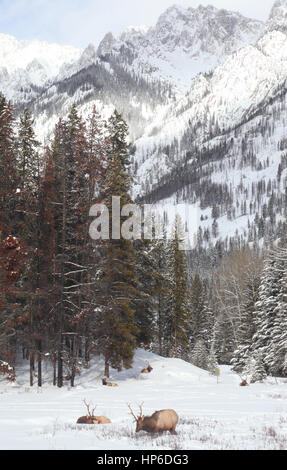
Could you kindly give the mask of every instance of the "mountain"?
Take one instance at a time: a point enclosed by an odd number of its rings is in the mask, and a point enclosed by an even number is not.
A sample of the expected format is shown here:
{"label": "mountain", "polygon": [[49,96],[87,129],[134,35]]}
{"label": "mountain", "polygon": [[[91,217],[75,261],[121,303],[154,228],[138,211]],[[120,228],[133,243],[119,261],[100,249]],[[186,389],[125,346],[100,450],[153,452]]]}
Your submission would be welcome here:
{"label": "mountain", "polygon": [[105,58],[110,54],[121,54],[121,48],[129,49],[134,56],[131,65],[134,70],[149,77],[155,77],[167,80],[178,87],[180,91],[186,91],[190,86],[192,78],[199,72],[207,72],[211,70],[217,65],[224,62],[227,56],[245,45],[255,42],[264,31],[264,23],[246,18],[240,14],[224,10],[219,10],[212,6],[194,8],[185,8],[175,5],[168,9],[160,16],[156,25],[150,28],[143,27],[139,28],[130,27],[117,40],[109,33],[98,48],[98,55]]}
{"label": "mountain", "polygon": [[[284,219],[287,213],[285,189],[287,177],[286,137],[287,41],[286,19],[287,0],[276,0],[266,24],[247,18],[237,13],[211,7],[185,8],[174,5],[161,15],[155,26],[130,27],[117,38],[108,32],[98,46],[91,44],[84,50],[76,50],[54,45],[44,46],[40,43],[22,43],[10,38],[4,41],[0,56],[0,81],[2,90],[16,103],[16,109],[19,114],[27,104],[36,117],[36,131],[43,140],[49,136],[58,118],[67,114],[74,101],[85,116],[95,104],[104,117],[108,117],[115,106],[122,113],[130,127],[133,146],[132,158],[136,175],[134,195],[139,200],[163,205],[167,202],[188,202],[195,208],[198,215],[194,235],[199,247],[207,249],[216,245],[221,250],[249,242],[255,244],[278,238],[285,231]],[[16,62],[21,46],[25,52],[22,62]]]}
{"label": "mountain", "polygon": [[196,77],[189,93],[174,106],[168,109],[164,118],[156,119],[136,143],[137,178],[138,184],[134,194],[145,195],[145,201],[156,203],[185,202],[193,204],[198,213],[197,225],[192,233],[201,246],[216,244],[227,249],[245,242],[256,243],[278,239],[286,229],[283,222],[287,214],[286,193],[287,172],[286,135],[285,131],[287,115],[287,35],[277,30],[267,33],[254,44],[241,49],[229,57],[223,65],[219,66],[210,74]]}
{"label": "mountain", "polygon": [[16,103],[29,100],[37,95],[37,89],[45,87],[54,80],[61,70],[78,59],[82,51],[76,48],[68,46],[63,46],[37,41],[20,41],[9,35],[0,34],[0,70],[1,88],[2,92]]}
{"label": "mountain", "polygon": [[266,29],[270,31],[275,30],[282,31],[280,32],[286,33],[287,31],[287,5],[285,0],[276,0],[272,8],[266,27]]}

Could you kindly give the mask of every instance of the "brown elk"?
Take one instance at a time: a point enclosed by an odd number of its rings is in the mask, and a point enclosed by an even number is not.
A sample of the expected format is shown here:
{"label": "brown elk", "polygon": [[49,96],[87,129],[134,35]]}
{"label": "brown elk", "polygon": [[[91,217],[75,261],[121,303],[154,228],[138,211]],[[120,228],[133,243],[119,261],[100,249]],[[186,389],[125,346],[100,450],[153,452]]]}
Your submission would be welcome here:
{"label": "brown elk", "polygon": [[150,373],[153,369],[149,363],[148,362],[148,367],[142,370],[141,373],[146,373],[144,374]]}
{"label": "brown elk", "polygon": [[103,380],[102,378],[102,383],[104,386],[113,387],[118,387],[118,384],[110,382],[107,382],[107,380],[105,377]]}
{"label": "brown elk", "polygon": [[243,380],[240,384],[241,387],[245,386],[249,386],[249,385],[246,380]]}
{"label": "brown elk", "polygon": [[90,424],[88,425],[97,424],[108,424],[112,422],[107,418],[104,416],[95,416],[94,413],[96,406],[92,411],[91,413],[90,408],[90,404],[87,404],[85,399],[84,402],[87,408],[88,414],[85,416],[80,417],[77,421],[77,424]]}
{"label": "brown elk", "polygon": [[140,410],[140,415],[137,417],[134,413],[130,405],[128,405],[130,412],[134,419],[137,424],[136,429],[136,433],[142,430],[151,433],[161,433],[165,431],[168,431],[173,434],[177,434],[175,429],[178,422],[178,416],[175,411],[170,409],[157,411],[151,416],[147,417],[143,416],[142,408],[143,404],[138,405]]}

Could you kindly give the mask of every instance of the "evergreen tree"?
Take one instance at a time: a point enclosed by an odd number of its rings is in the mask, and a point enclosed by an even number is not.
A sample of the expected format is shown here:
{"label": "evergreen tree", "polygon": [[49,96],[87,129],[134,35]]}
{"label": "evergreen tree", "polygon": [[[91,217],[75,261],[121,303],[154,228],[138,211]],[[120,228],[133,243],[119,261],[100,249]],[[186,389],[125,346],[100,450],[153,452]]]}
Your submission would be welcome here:
{"label": "evergreen tree", "polygon": [[191,285],[189,296],[190,296],[190,313],[191,311],[190,320],[190,348],[192,349],[198,340],[201,339],[203,340],[207,348],[209,349],[212,335],[212,325],[213,327],[212,313],[208,306],[208,302],[207,289],[203,284],[198,274],[196,274],[193,279]]}
{"label": "evergreen tree", "polygon": [[170,288],[170,295],[168,307],[167,326],[166,330],[169,353],[169,357],[185,357],[188,346],[189,304],[188,306],[188,285],[187,264],[186,253],[182,250],[180,246],[184,238],[183,231],[183,227],[179,216],[176,216],[173,231],[173,239],[168,242],[168,248],[167,252],[168,260],[168,268]]}
{"label": "evergreen tree", "polygon": [[[123,367],[130,368],[132,364],[136,340],[137,329],[134,320],[134,303],[137,293],[136,256],[133,241],[124,239],[121,235],[115,236],[112,229],[112,197],[120,197],[121,208],[125,205],[132,203],[129,193],[131,185],[131,177],[129,173],[129,151],[127,141],[128,127],[116,110],[109,121],[107,126],[110,144],[107,154],[107,165],[104,184],[101,189],[101,200],[109,210],[110,225],[110,238],[101,245],[99,261],[100,272],[97,291],[99,336],[100,350],[105,358],[105,374],[108,378],[110,366],[119,370]],[[126,218],[122,216],[121,221],[125,222]],[[120,224],[118,220],[117,229],[119,230]]]}
{"label": "evergreen tree", "polygon": [[265,368],[262,359],[261,355],[259,353],[254,356],[251,370],[250,371],[250,383],[255,383],[260,381],[260,382],[267,378],[267,376]]}
{"label": "evergreen tree", "polygon": [[202,339],[198,339],[193,349],[191,356],[191,363],[195,366],[205,370],[208,370],[209,364],[210,366],[209,361],[208,352]]}
{"label": "evergreen tree", "polygon": [[16,231],[14,229],[15,215],[16,195],[18,186],[17,163],[16,159],[17,155],[15,134],[13,125],[14,123],[13,109],[11,103],[6,101],[5,97],[0,92],[0,240],[2,235],[2,239]]}
{"label": "evergreen tree", "polygon": [[271,372],[273,359],[272,355],[270,356],[273,340],[273,332],[276,325],[276,312],[278,312],[278,306],[280,299],[280,290],[282,283],[282,279],[284,271],[284,260],[276,259],[275,253],[271,253],[269,257],[265,260],[265,265],[260,284],[258,299],[255,312],[256,316],[256,332],[253,337],[253,351],[261,354],[264,362],[264,364],[268,371]]}
{"label": "evergreen tree", "polygon": [[253,337],[256,331],[256,323],[255,306],[258,299],[258,295],[260,279],[247,274],[246,279],[246,300],[245,300],[238,330],[238,346],[233,355],[231,362],[234,371],[241,373],[247,362],[253,348]]}
{"label": "evergreen tree", "polygon": [[212,347],[209,353],[207,363],[207,370],[211,373],[209,374],[215,375],[216,371],[219,367],[217,359],[216,354],[213,347]]}

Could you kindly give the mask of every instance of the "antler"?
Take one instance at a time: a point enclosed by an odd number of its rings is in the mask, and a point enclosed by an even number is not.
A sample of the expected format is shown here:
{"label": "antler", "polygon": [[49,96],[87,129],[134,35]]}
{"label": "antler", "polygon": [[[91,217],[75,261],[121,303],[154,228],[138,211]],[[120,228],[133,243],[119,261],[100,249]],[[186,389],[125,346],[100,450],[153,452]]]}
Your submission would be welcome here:
{"label": "antler", "polygon": [[143,417],[143,413],[142,409],[144,402],[142,402],[142,403],[138,405],[140,410],[140,418]]}
{"label": "antler", "polygon": [[94,412],[96,408],[96,405],[94,408],[91,414],[90,410],[91,402],[89,405],[86,401],[86,399],[82,401],[84,402],[84,403],[87,408],[88,414],[91,418],[92,417],[94,416]]}
{"label": "antler", "polygon": [[130,411],[130,413],[133,417],[136,422],[138,421],[138,419],[135,415],[132,409],[130,404],[127,404],[128,407]]}

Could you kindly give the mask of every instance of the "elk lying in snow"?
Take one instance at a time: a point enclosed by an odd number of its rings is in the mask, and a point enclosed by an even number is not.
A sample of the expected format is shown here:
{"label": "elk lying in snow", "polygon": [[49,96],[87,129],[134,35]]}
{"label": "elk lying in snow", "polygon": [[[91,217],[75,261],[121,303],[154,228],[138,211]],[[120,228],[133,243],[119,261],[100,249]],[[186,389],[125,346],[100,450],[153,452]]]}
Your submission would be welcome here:
{"label": "elk lying in snow", "polygon": [[139,405],[140,414],[137,418],[132,410],[130,405],[128,405],[132,416],[137,424],[136,433],[142,430],[151,433],[160,433],[165,431],[169,431],[173,434],[176,434],[176,426],[178,422],[178,416],[175,411],[170,409],[166,410],[156,411],[152,416],[148,417],[143,416],[142,408],[143,404]]}
{"label": "elk lying in snow", "polygon": [[146,374],[151,372],[153,369],[149,363],[148,362],[148,367],[142,370],[141,373],[146,373]]}
{"label": "elk lying in snow", "polygon": [[94,412],[96,408],[96,406],[90,413],[90,404],[87,404],[85,399],[84,402],[87,408],[88,414],[85,416],[80,417],[77,421],[77,424],[90,424],[88,425],[95,424],[108,424],[112,422],[107,418],[104,416],[94,416]]}
{"label": "elk lying in snow", "polygon": [[243,380],[240,384],[241,387],[246,386],[248,386],[248,384],[246,380]]}
{"label": "elk lying in snow", "polygon": [[103,379],[102,380],[102,384],[105,386],[114,387],[118,387],[118,384],[110,382],[107,382],[107,379],[105,378]]}

